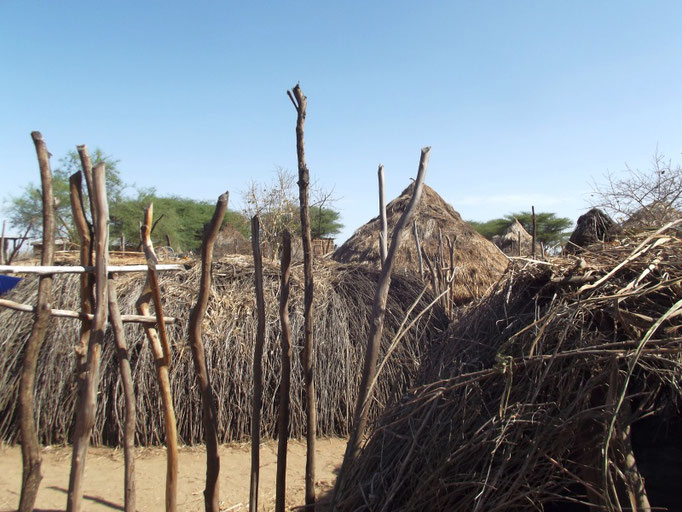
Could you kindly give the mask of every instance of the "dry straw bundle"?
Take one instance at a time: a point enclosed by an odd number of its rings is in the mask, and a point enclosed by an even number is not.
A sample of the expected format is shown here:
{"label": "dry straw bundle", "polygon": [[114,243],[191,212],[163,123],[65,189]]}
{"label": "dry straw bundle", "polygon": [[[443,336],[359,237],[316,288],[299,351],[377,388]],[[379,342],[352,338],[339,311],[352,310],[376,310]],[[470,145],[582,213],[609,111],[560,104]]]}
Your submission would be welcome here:
{"label": "dry straw bundle", "polygon": [[[503,253],[465,222],[461,218],[460,214],[433,189],[424,184],[422,197],[414,214],[422,250],[432,262],[437,258],[442,266],[449,266],[449,252],[448,239],[452,242],[454,250],[454,277],[452,300],[456,303],[463,304],[481,296],[500,278],[507,266],[508,260]],[[332,256],[336,261],[366,263],[378,265],[380,261],[378,234],[380,230],[380,217],[375,217],[356,231]],[[396,274],[419,274],[419,258],[412,230],[405,229],[401,235],[401,244],[396,260]],[[412,193],[413,183],[387,205],[388,239],[391,240],[393,228],[409,203]]]}
{"label": "dry straw bundle", "polygon": [[585,250],[581,258],[565,258],[542,264],[517,262],[492,294],[467,310],[433,349],[424,365],[420,384],[380,418],[356,465],[350,471],[340,495],[340,510],[407,511],[473,511],[550,510],[586,510],[586,502],[602,510],[646,509],[646,503],[681,511],[679,491],[682,420],[679,407],[682,403],[681,313],[682,309],[682,239],[670,226],[653,234],[645,234]]}
{"label": "dry straw bundle", "polygon": [[[315,337],[318,345],[316,363],[318,370],[318,435],[347,435],[349,419],[356,396],[362,357],[367,338],[369,317],[378,271],[362,267],[319,262],[316,267]],[[204,330],[207,364],[219,405],[219,441],[224,442],[247,439],[250,433],[253,347],[256,328],[253,266],[249,257],[233,256],[214,265],[214,280]],[[200,265],[194,265],[187,271],[160,275],[165,315],[179,318],[179,322],[167,326],[173,347],[170,375],[180,440],[188,444],[202,442],[201,404],[187,339],[189,312],[197,294]],[[76,396],[73,346],[78,338],[78,322],[52,319],[51,330],[40,353],[36,390],[37,426],[41,442],[47,444],[68,442],[71,434]],[[4,310],[0,314],[0,437],[13,443],[18,437],[16,399],[23,346],[30,330],[32,316]],[[447,320],[437,307],[422,317],[404,339],[382,376],[373,413],[396,399],[412,384],[431,339],[445,329]],[[163,422],[151,352],[140,325],[126,325],[135,388],[137,409],[136,441],[143,446],[163,442]],[[280,357],[280,329],[278,317],[279,265],[266,264],[264,271],[267,324],[263,367],[265,375],[262,417],[262,436],[275,436]],[[120,444],[124,416],[123,399],[112,335],[107,331],[102,358],[102,374],[93,443]],[[300,340],[302,335],[303,283],[301,268],[295,267],[292,273],[291,312],[293,349],[290,436],[301,437],[305,423],[301,385]],[[389,299],[385,342],[388,346],[405,314],[424,287],[418,279],[396,276]],[[76,276],[56,276],[54,308],[78,309],[78,281]],[[128,274],[117,278],[122,313],[132,313],[145,278]],[[29,303],[35,300],[36,282],[27,278],[8,298]],[[412,319],[432,300],[427,293],[413,310]]]}

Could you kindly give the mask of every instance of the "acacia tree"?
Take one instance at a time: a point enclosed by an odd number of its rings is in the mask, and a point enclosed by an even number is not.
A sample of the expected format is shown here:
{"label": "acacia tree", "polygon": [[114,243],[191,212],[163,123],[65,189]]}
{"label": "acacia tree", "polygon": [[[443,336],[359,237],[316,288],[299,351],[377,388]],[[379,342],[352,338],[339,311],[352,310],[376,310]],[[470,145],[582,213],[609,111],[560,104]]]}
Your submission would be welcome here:
{"label": "acacia tree", "polygon": [[660,225],[679,216],[682,209],[682,168],[679,164],[675,166],[661,153],[657,151],[653,155],[650,168],[645,170],[633,169],[626,165],[626,170],[618,174],[610,173],[606,174],[602,183],[592,182],[591,206],[603,209],[617,220],[631,220],[639,227],[648,227]]}
{"label": "acacia tree", "polygon": [[[564,243],[570,234],[567,230],[572,227],[572,223],[571,219],[563,217],[558,217],[555,213],[547,212],[537,212],[536,215],[538,241],[542,243],[546,246],[552,246]],[[496,235],[500,235],[513,223],[515,219],[519,221],[527,232],[532,233],[532,213],[528,211],[524,211],[508,214],[501,218],[492,219],[485,222],[466,221],[481,234],[489,239]]]}

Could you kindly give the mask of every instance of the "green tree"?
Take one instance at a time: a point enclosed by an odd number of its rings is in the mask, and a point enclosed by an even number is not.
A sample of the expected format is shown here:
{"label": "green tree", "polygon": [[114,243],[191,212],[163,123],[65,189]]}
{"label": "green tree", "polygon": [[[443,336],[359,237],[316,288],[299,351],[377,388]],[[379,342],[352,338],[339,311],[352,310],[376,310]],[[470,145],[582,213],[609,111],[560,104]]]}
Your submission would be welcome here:
{"label": "green tree", "polygon": [[340,221],[340,212],[332,209],[319,206],[311,206],[309,210],[311,222],[311,236],[314,238],[319,238],[330,237],[339,233],[344,226]]}
{"label": "green tree", "polygon": [[[69,176],[82,169],[77,151],[70,151],[67,155],[59,160],[59,165],[53,171],[53,177],[52,181],[55,200],[55,215],[57,236],[68,239],[75,242],[79,239],[72,221],[69,192]],[[33,182],[24,188],[23,194],[9,198],[9,205],[4,208],[8,212],[11,223],[22,232],[32,226],[30,235],[37,236],[42,232],[42,198],[41,191]],[[93,167],[103,162],[106,167],[106,183],[109,202],[113,203],[121,199],[124,187],[119,174],[118,165],[119,161],[106,154],[101,149],[97,148],[91,153]],[[87,191],[83,185],[84,201],[88,201]]]}
{"label": "green tree", "polygon": [[[536,212],[537,234],[538,241],[542,243],[546,246],[552,246],[565,243],[570,233],[568,229],[572,227],[573,223],[570,218],[558,217],[555,213],[545,212]],[[469,224],[481,234],[489,239],[496,235],[500,235],[513,223],[515,219],[519,221],[528,232],[532,234],[532,212],[524,211],[505,215],[503,218],[498,218],[483,222],[468,221]]]}

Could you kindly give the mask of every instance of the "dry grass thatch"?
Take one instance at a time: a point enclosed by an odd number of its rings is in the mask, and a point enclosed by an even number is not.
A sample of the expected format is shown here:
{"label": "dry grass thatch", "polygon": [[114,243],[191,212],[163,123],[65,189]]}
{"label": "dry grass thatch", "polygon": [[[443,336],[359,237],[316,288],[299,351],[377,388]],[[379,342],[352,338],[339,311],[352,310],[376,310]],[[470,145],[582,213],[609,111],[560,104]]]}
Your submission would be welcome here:
{"label": "dry grass thatch", "polygon": [[220,231],[214,245],[214,255],[215,259],[219,259],[227,255],[236,255],[234,254],[249,255],[252,253],[251,245],[250,241],[246,239],[242,233],[238,231],[235,227],[228,223],[220,230]]}
{"label": "dry grass thatch", "polygon": [[[518,220],[514,218],[514,222],[500,235],[493,235],[492,242],[506,254],[510,256],[528,256],[532,255],[533,243],[532,235],[529,234]],[[539,244],[536,244],[536,254],[540,256],[541,250]]]}
{"label": "dry grass thatch", "polygon": [[682,217],[682,213],[671,204],[667,202],[658,200],[647,205],[643,206],[622,223],[623,230],[630,232],[637,232],[650,229],[656,229],[669,222],[673,221]]}
{"label": "dry grass thatch", "polygon": [[600,242],[608,242],[613,241],[620,231],[619,226],[605,213],[597,208],[593,208],[579,217],[575,229],[571,235],[564,251],[569,254],[580,252],[582,248]]}
{"label": "dry grass thatch", "polygon": [[[587,510],[585,502],[604,510],[606,499],[631,511],[627,490],[634,490],[638,477],[643,475],[651,505],[681,511],[682,501],[678,491],[682,450],[682,387],[682,322],[682,240],[669,230],[646,238],[642,235],[585,252],[580,259],[570,257],[545,264],[515,263],[495,291],[463,314],[429,355],[420,384],[380,418],[356,465],[350,470],[340,494],[341,510],[406,511],[446,511],[568,510]],[[640,474],[631,470],[633,461],[624,461],[631,442]],[[631,426],[631,438],[623,437]]]}
{"label": "dry grass thatch", "polygon": [[[371,268],[331,263],[315,265],[315,325],[319,436],[346,435],[357,392],[361,362],[366,344],[370,313],[378,272]],[[252,357],[256,326],[252,259],[236,256],[215,264],[213,288],[204,325],[207,365],[219,404],[219,438],[221,442],[243,440],[250,435],[252,379]],[[160,274],[165,314],[181,320],[167,327],[173,348],[170,376],[180,439],[186,443],[196,443],[202,440],[201,405],[188,343],[188,315],[197,295],[200,264],[184,272]],[[78,337],[78,322],[55,318],[40,355],[36,385],[37,422],[40,441],[45,444],[68,442],[72,433],[76,393],[74,381],[74,344]],[[30,331],[33,316],[1,309],[0,313],[0,439],[15,443],[18,435],[16,400],[23,347]],[[137,442],[142,445],[158,444],[163,441],[163,423],[151,351],[140,326],[127,324],[126,328],[137,401]],[[437,307],[421,318],[400,345],[382,377],[374,412],[399,397],[412,382],[432,337],[445,328],[447,320]],[[275,436],[280,360],[280,330],[278,312],[279,266],[266,263],[264,280],[267,322],[264,362],[264,394],[262,416],[262,436]],[[120,444],[124,404],[111,331],[106,333],[102,358],[102,375],[93,443]],[[305,429],[300,354],[303,325],[303,281],[301,267],[293,268],[290,305],[293,349],[290,436],[299,438]],[[408,309],[424,287],[416,278],[395,276],[387,308],[385,344],[389,344]],[[53,308],[78,309],[78,277],[61,275],[55,277]],[[132,313],[143,283],[143,276],[126,274],[117,279],[122,313]],[[28,304],[35,300],[37,280],[25,279],[7,298]],[[410,317],[414,317],[431,300],[425,295]]]}
{"label": "dry grass thatch", "polygon": [[[455,274],[453,300],[459,303],[466,302],[483,295],[490,286],[497,281],[507,267],[508,260],[495,246],[462,220],[461,216],[431,188],[425,185],[422,197],[415,215],[422,248],[432,261],[438,254],[441,262],[448,262],[446,237],[450,238],[455,244],[454,260],[456,270]],[[333,258],[341,262],[358,262],[378,265],[380,260],[378,238],[380,227],[380,217],[375,217],[356,231],[344,244],[335,251]],[[396,274],[405,273],[419,273],[418,264],[419,260],[411,226],[401,234],[401,247],[396,260]],[[408,204],[412,193],[413,183],[398,196],[386,206],[390,240],[393,228]]]}

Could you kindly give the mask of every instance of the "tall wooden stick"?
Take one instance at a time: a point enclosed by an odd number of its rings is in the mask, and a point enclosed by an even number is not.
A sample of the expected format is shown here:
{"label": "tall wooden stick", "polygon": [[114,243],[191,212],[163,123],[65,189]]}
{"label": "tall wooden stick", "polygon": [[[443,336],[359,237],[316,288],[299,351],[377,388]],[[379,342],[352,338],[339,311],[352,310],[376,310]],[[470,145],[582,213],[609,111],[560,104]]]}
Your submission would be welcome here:
{"label": "tall wooden stick", "polygon": [[136,416],[136,409],[133,380],[128,351],[123,325],[118,303],[115,279],[115,274],[111,273],[109,277],[108,286],[108,305],[111,325],[114,333],[114,338],[117,349],[117,356],[124,394],[125,409],[124,430],[124,460],[125,512],[135,512],[136,508],[135,471],[134,451]]}
{"label": "tall wooden stick", "polygon": [[335,504],[336,495],[342,484],[342,478],[345,470],[357,458],[364,436],[367,423],[371,398],[369,394],[370,385],[376,373],[376,365],[383,332],[386,304],[391,281],[392,270],[400,244],[400,234],[404,227],[410,222],[420,200],[423,188],[424,179],[430,154],[430,148],[426,147],[421,150],[421,154],[418,173],[410,201],[394,229],[385,265],[381,272],[377,286],[373,303],[368,343],[365,355],[362,377],[354,416],[353,427],[335,487],[334,495],[332,499],[332,511]]}
{"label": "tall wooden stick", "polygon": [[291,236],[288,230],[284,230],[281,263],[281,282],[279,311],[282,335],[281,340],[281,379],[279,391],[278,430],[278,445],[276,479],[275,512],[285,512],[286,482],[287,451],[290,404],[291,358],[291,330],[288,306],[290,286],[291,246]]}
{"label": "tall wooden stick", "polygon": [[204,429],[204,439],[206,446],[207,467],[206,472],[206,484],[204,492],[205,512],[219,512],[219,484],[220,460],[218,452],[218,439],[217,428],[218,416],[216,402],[206,365],[206,361],[202,336],[202,322],[206,312],[210,293],[212,260],[214,244],[219,232],[226,213],[229,197],[229,191],[219,197],[213,216],[209,224],[205,226],[201,254],[202,263],[199,292],[197,302],[190,314],[189,331],[189,342],[202,401],[202,418]]}
{"label": "tall wooden stick", "polygon": [[315,499],[315,456],[316,434],[316,419],[317,415],[314,380],[314,351],[313,328],[313,284],[312,261],[313,256],[308,199],[310,178],[305,159],[304,140],[304,126],[306,117],[307,99],[298,84],[288,94],[297,111],[296,137],[297,143],[298,176],[301,228],[304,257],[304,337],[302,361],[306,399],[306,440],[307,444],[305,484],[305,503],[308,508],[314,511]]}
{"label": "tall wooden stick", "polygon": [[[40,482],[42,478],[41,469],[42,462],[34,419],[34,404],[33,400],[37,360],[49,326],[49,306],[52,288],[52,275],[46,275],[39,278],[37,309],[31,333],[26,343],[19,390],[19,408],[23,471],[22,476],[22,484],[19,507],[20,512],[33,511]],[[39,131],[30,133],[36,149],[40,169],[43,204],[43,245],[41,259],[41,265],[52,265],[54,257],[54,198],[52,186],[52,174],[50,168],[48,150]]]}
{"label": "tall wooden stick", "polygon": [[94,196],[93,185],[92,164],[86,144],[76,146],[81,163],[83,174],[85,178],[89,201],[91,214],[92,224],[94,225],[96,221],[96,216],[97,214],[93,198]]}
{"label": "tall wooden stick", "polygon": [[5,237],[5,233],[6,221],[3,221],[2,228],[2,233],[0,236],[0,264],[4,266],[6,258]]}
{"label": "tall wooden stick", "polygon": [[88,447],[92,428],[95,422],[97,389],[99,381],[100,359],[108,308],[107,272],[108,258],[108,229],[109,217],[105,179],[105,166],[102,162],[93,170],[93,187],[96,216],[95,230],[96,272],[95,316],[92,322],[87,354],[87,372],[85,381],[79,392],[77,407],[72,456],[72,462],[67,500],[67,512],[76,512],[80,510],[83,492],[82,483]]}
{"label": "tall wooden stick", "polygon": [[142,242],[148,266],[147,278],[141,295],[136,304],[138,312],[143,315],[150,315],[150,300],[154,301],[158,330],[150,326],[145,326],[145,331],[150,343],[156,362],[156,370],[162,401],[164,417],[167,454],[166,498],[165,503],[167,512],[175,512],[177,508],[177,483],[178,461],[177,430],[169,379],[170,347],[166,333],[156,268],[158,260],[154,251],[150,236],[153,216],[153,206],[151,203],[145,211],[144,223],[140,230]]}
{"label": "tall wooden stick", "polygon": [[534,205],[533,207],[532,205],[532,258],[535,259],[536,255],[537,228],[537,222]]}
{"label": "tall wooden stick", "polygon": [[251,465],[249,507],[250,512],[258,512],[259,462],[260,428],[263,386],[262,359],[265,337],[265,311],[263,287],[263,278],[262,257],[259,236],[260,229],[258,216],[254,216],[251,221],[251,237],[255,271],[254,276],[255,292],[257,307],[257,332],[253,355],[253,388],[251,438]]}
{"label": "tall wooden stick", "polygon": [[380,242],[380,256],[382,269],[385,262],[387,254],[388,234],[388,230],[386,213],[385,192],[385,188],[384,169],[383,165],[379,164],[378,171],[379,202],[379,208],[381,223],[381,230],[379,234]]}

